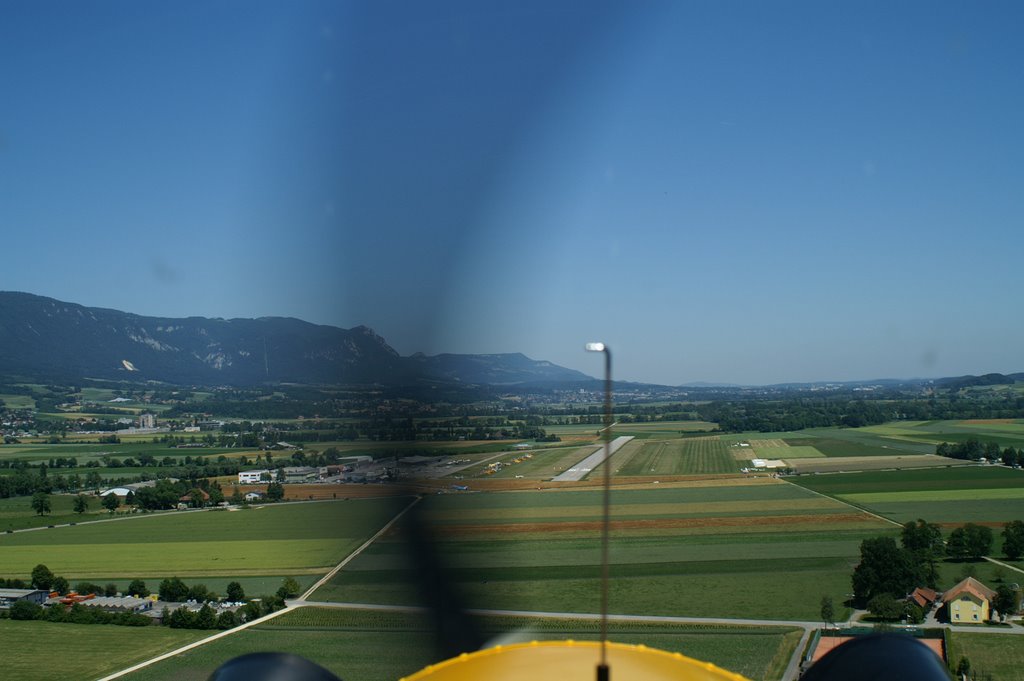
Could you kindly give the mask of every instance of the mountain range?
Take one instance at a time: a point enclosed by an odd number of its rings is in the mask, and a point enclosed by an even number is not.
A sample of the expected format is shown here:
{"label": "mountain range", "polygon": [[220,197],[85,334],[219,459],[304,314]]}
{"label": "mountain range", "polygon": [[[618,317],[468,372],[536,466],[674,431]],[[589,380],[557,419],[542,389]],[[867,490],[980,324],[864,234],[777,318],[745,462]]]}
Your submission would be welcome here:
{"label": "mountain range", "polygon": [[400,356],[383,338],[365,325],[347,329],[309,323],[293,318],[224,319],[147,317],[110,309],[89,307],[26,293],[0,291],[0,375],[32,377],[49,380],[83,378],[153,380],[175,384],[236,385],[288,382],[319,384],[358,383],[408,384],[433,381],[469,384],[513,385],[595,380],[583,373],[519,354]]}

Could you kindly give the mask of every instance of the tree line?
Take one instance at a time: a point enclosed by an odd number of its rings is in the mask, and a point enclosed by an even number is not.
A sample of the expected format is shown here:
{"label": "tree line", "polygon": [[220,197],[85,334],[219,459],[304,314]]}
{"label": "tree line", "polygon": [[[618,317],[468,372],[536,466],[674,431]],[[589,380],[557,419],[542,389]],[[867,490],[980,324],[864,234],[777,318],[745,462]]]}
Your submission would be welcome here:
{"label": "tree line", "polygon": [[[187,585],[176,576],[161,581],[158,590],[158,600],[169,603],[202,603],[196,611],[184,606],[171,610],[165,606],[161,616],[163,624],[172,628],[207,629],[228,629],[250,620],[258,618],[284,607],[284,599],[298,596],[301,588],[294,578],[286,576],[276,593],[247,601],[243,587],[236,580],[227,584],[226,599],[231,602],[244,604],[236,610],[222,610],[219,614],[210,604],[219,601],[220,597],[203,584]],[[153,618],[142,614],[128,612],[114,613],[76,603],[66,606],[60,603],[43,606],[27,600],[17,600],[8,611],[0,611],[0,615],[15,620],[39,620],[52,622],[82,624],[108,624],[126,626],[147,626],[154,623]],[[79,595],[116,596],[119,592],[113,583],[102,586],[88,582],[79,582],[72,590],[65,578],[55,575],[46,565],[40,564],[33,569],[29,584],[19,579],[0,579],[0,586],[17,589],[34,588],[65,596],[73,591]],[[126,589],[126,595],[144,598],[152,594],[142,579],[133,579]]]}
{"label": "tree line", "polygon": [[993,462],[1000,462],[1007,466],[1016,467],[1024,466],[1024,449],[1016,449],[1012,447],[1001,448],[997,442],[991,441],[982,442],[976,438],[970,438],[960,443],[951,443],[943,442],[936,446],[936,455],[958,459],[976,461],[983,459]]}

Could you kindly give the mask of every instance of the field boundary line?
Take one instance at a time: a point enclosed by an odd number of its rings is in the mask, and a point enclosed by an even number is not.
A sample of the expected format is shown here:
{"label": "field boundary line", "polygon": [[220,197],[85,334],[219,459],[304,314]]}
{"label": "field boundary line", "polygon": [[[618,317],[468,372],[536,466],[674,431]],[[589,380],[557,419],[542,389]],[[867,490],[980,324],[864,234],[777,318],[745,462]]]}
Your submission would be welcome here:
{"label": "field boundary line", "polygon": [[97,681],[111,681],[162,661],[176,656],[251,627],[258,626],[298,607],[306,605],[303,601],[310,594],[377,539],[418,502],[422,498],[417,496],[403,509],[368,540],[344,559],[322,579],[301,596],[298,603],[286,604],[284,608],[235,627],[193,642],[184,646],[136,664],[130,667],[101,678]]}
{"label": "field boundary line", "polygon": [[406,513],[417,503],[423,498],[417,495],[408,505],[397,514],[377,532],[373,535],[354,551],[347,556],[337,565],[300,596],[298,600],[304,601],[316,590],[322,586],[346,565],[360,554],[386,532]]}
{"label": "field boundary line", "polygon": [[779,478],[788,484],[811,493],[847,506],[860,511],[882,521],[903,528],[903,524],[891,519],[873,512],[865,508],[849,502],[796,484],[784,478]]}

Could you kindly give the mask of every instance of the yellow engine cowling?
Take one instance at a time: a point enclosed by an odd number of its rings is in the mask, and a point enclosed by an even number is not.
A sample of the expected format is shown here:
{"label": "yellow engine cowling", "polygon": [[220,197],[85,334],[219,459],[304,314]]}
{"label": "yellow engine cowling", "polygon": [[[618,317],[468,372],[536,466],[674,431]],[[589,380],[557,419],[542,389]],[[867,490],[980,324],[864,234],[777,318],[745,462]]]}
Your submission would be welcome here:
{"label": "yellow engine cowling", "polygon": [[[564,681],[594,681],[600,654],[600,643],[589,641],[583,642],[568,640],[523,643],[490,648],[462,655],[428,667],[400,681]],[[745,677],[685,656],[639,645],[630,645],[608,642],[607,658],[611,681],[748,681]]]}

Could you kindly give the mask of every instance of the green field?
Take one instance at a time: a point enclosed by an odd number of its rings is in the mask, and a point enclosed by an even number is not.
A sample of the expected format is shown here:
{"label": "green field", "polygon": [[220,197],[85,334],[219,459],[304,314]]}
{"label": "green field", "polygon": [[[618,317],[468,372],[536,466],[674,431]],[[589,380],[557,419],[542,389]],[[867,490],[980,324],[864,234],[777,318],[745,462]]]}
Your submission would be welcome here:
{"label": "green field", "polygon": [[[260,625],[127,676],[127,681],[204,681],[219,664],[240,654],[270,650],[290,652],[314,660],[347,681],[394,681],[438,660],[432,655],[433,627],[420,615],[398,612],[379,612],[325,608],[300,608]],[[778,679],[799,639],[800,631],[776,627],[718,627],[612,622],[609,637],[616,642],[645,645],[681,653],[722,666],[754,680]],[[500,636],[503,643],[533,640],[597,640],[599,627],[594,621],[500,617],[484,617],[478,622],[485,639]]]}
{"label": "green field", "polygon": [[68,681],[85,681],[101,677],[204,637],[210,632],[152,626],[148,627],[133,627],[53,623],[37,621],[15,621],[3,619],[0,623],[0,637],[4,651],[3,678],[20,681],[50,681],[57,679]]}
{"label": "green field", "polygon": [[935,491],[969,489],[995,489],[1024,487],[1024,471],[997,466],[968,466],[962,467],[927,469],[908,471],[868,472],[814,476],[799,476],[790,480],[796,484],[828,495],[840,495],[888,492]]}
{"label": "green field", "polygon": [[752,457],[767,459],[779,459],[788,461],[792,459],[816,458],[824,456],[818,449],[812,446],[800,445],[792,445],[783,447],[758,447],[751,452],[748,451]]}
{"label": "green field", "polygon": [[824,456],[838,458],[848,457],[887,456],[913,454],[934,454],[935,449],[934,445],[891,435],[884,430],[876,430],[868,428],[848,428],[831,427],[827,428],[811,428],[799,431],[734,433],[720,436],[722,440],[729,443],[748,442],[759,440],[779,440],[782,444],[794,447],[812,447]]}
{"label": "green field", "polygon": [[732,456],[732,450],[716,436],[667,440],[660,439],[636,441],[627,444],[612,459],[616,466],[616,475],[629,476],[688,475],[705,474],[738,473],[742,465]]}
{"label": "green field", "polygon": [[[1021,678],[1021,672],[1024,667],[1024,637],[1018,636],[995,635],[982,633],[967,633],[955,632],[950,635],[950,649],[947,656],[954,667],[962,657],[966,656],[970,661],[973,674],[981,673],[988,674],[993,681],[1008,681]],[[975,678],[990,678],[985,676]]]}
{"label": "green field", "polygon": [[29,532],[0,535],[0,575],[26,578],[35,564],[42,563],[70,580],[116,578],[154,578],[176,575],[183,578],[218,576],[306,575],[326,571],[391,517],[401,501],[372,499],[345,501],[273,505],[233,511],[176,512]]}
{"label": "green field", "polygon": [[107,518],[110,514],[102,507],[100,498],[88,495],[89,510],[83,514],[78,514],[73,511],[74,495],[55,494],[50,496],[51,512],[44,516],[37,515],[31,506],[31,497],[13,497],[0,500],[0,531],[61,524],[85,522]]}
{"label": "green field", "polygon": [[[0,445],[0,459],[17,459],[35,463],[44,462],[59,457],[75,457],[79,465],[74,468],[51,469],[51,475],[76,473],[83,475],[91,470],[103,473],[105,468],[86,468],[85,464],[90,461],[100,461],[106,456],[122,460],[128,457],[137,457],[143,454],[150,454],[159,461],[166,457],[180,459],[189,456],[193,458],[202,456],[214,460],[220,455],[232,458],[244,455],[254,458],[259,452],[252,450],[241,450],[237,448],[209,447],[181,448],[170,447],[165,444],[152,444],[152,435],[141,435],[129,442],[131,436],[124,436],[120,444],[101,444],[94,442],[83,442],[71,441],[59,444],[32,444],[28,443]],[[137,474],[145,470],[153,471],[159,469],[138,467],[130,472]],[[95,440],[97,436],[91,435],[91,439]]]}
{"label": "green field", "polygon": [[32,396],[15,394],[0,394],[0,402],[2,402],[3,406],[9,409],[35,409],[36,403]]}
{"label": "green field", "polygon": [[971,522],[1004,523],[1016,519],[1024,519],[1024,472],[999,466],[967,466],[962,467],[807,476],[792,478],[794,483],[864,508],[901,523],[923,518],[931,522],[950,525]]}
{"label": "green field", "polygon": [[[460,478],[485,477],[501,479],[520,476],[532,479],[549,479],[578,462],[594,451],[594,445],[584,447],[566,447],[507,452],[499,456],[489,455],[478,455],[456,456],[457,459],[478,459],[479,462],[451,475]],[[502,469],[490,474],[488,464],[498,462],[502,463]]]}
{"label": "green field", "polygon": [[[665,486],[613,491],[611,566],[611,610],[616,613],[769,618],[779,620],[816,618],[820,596],[827,594],[841,604],[849,590],[849,574],[863,538],[896,532],[894,527],[844,505],[775,480],[761,479],[714,486]],[[600,491],[532,491],[436,496],[423,500],[423,512],[436,531],[435,547],[452,570],[451,577],[478,607],[539,611],[594,612],[599,608],[596,581],[599,570]],[[394,533],[378,541],[313,596],[322,600],[400,604],[416,604],[416,567],[401,534]]]}
{"label": "green field", "polygon": [[970,438],[996,441],[1002,446],[1024,447],[1024,423],[949,421],[898,421],[881,425],[858,428],[810,428],[802,431],[769,433],[746,433],[723,435],[721,439],[732,442],[773,439],[783,440],[787,445],[813,447],[827,457],[841,458],[852,457],[934,454],[936,445],[942,442],[962,442]]}

